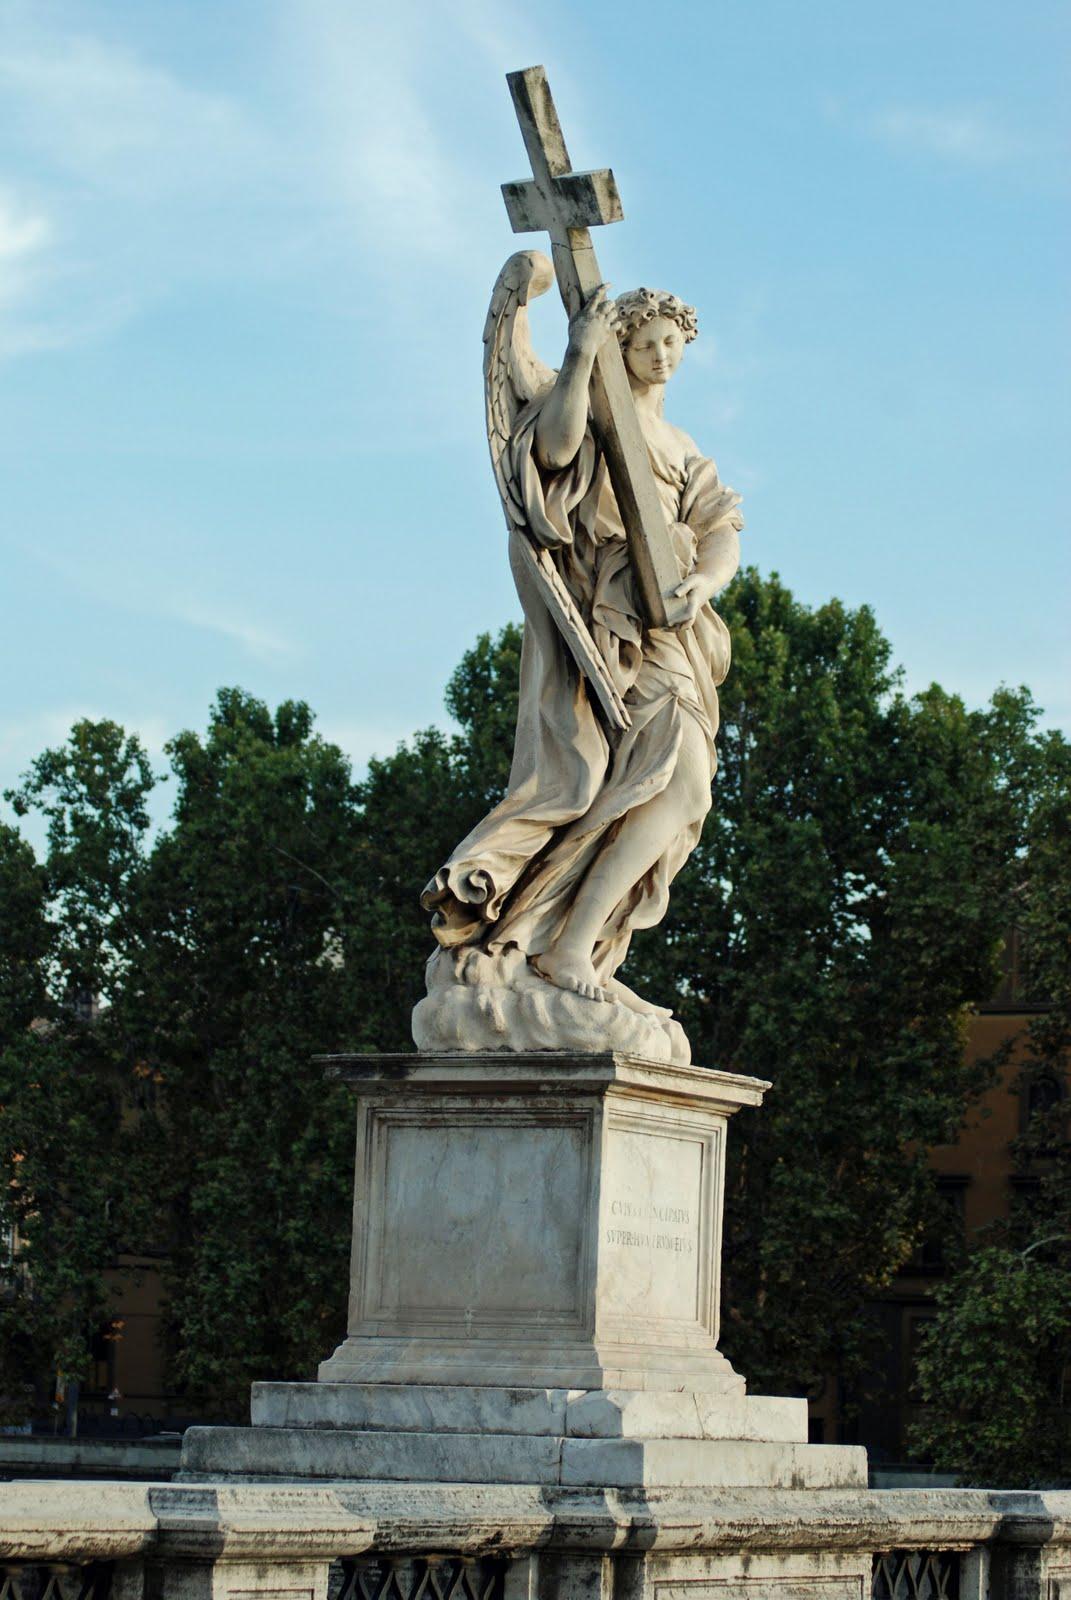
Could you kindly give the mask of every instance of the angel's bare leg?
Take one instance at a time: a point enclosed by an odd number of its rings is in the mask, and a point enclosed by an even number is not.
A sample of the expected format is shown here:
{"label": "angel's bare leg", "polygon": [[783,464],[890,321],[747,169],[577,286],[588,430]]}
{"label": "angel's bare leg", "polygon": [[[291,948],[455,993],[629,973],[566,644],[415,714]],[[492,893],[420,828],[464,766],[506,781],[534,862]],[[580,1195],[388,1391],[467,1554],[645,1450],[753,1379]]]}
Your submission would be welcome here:
{"label": "angel's bare leg", "polygon": [[674,774],[663,791],[625,816],[614,839],[591,867],[578,892],[558,940],[532,961],[537,971],[551,983],[596,999],[616,999],[637,1009],[660,1010],[647,1005],[623,985],[619,994],[599,984],[593,964],[593,951],[606,921],[618,903],[662,855],[683,828],[705,816],[710,804],[710,765],[706,741],[699,726],[686,715],[681,748]]}

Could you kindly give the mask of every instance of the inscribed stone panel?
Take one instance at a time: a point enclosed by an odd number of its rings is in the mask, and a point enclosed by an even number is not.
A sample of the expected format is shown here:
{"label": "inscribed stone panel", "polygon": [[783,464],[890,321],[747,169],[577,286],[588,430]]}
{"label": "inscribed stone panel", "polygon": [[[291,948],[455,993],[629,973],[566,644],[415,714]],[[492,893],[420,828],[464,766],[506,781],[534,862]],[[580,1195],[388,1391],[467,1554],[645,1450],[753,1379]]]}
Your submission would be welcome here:
{"label": "inscribed stone panel", "polygon": [[600,1301],[605,1310],[646,1319],[700,1320],[701,1249],[703,1241],[704,1167],[706,1140],[682,1132],[654,1132],[635,1126],[613,1125],[607,1148],[600,1242]]}

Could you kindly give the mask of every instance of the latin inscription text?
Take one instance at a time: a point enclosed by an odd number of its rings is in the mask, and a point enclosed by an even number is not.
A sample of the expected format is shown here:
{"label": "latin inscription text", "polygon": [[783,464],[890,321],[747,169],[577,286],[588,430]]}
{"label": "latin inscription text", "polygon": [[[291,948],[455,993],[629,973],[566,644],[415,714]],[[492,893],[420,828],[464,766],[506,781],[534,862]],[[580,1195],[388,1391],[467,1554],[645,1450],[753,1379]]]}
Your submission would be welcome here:
{"label": "latin inscription text", "polygon": [[656,1231],[641,1227],[645,1223],[660,1224],[664,1227],[687,1227],[691,1220],[690,1209],[677,1206],[663,1206],[653,1202],[639,1203],[616,1199],[610,1205],[611,1216],[636,1226],[610,1226],[606,1232],[606,1242],[630,1248],[643,1248],[689,1255],[695,1251],[692,1239],[683,1233]]}

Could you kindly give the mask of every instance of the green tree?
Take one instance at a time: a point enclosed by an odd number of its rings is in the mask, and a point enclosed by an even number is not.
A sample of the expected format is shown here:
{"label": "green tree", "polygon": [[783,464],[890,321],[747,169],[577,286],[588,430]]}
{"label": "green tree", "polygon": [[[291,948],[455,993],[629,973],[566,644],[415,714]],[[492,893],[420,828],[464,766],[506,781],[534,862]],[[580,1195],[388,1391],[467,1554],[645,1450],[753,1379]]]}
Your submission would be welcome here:
{"label": "green tree", "polygon": [[510,623],[495,638],[483,633],[463,658],[447,684],[444,703],[461,730],[451,738],[434,729],[423,731],[388,757],[370,761],[368,774],[357,790],[360,824],[355,886],[362,907],[361,924],[355,935],[354,957],[364,977],[366,996],[360,1049],[411,1049],[410,1014],[424,992],[424,967],[433,946],[427,913],[420,907],[419,895],[435,869],[505,791],[508,778],[517,706],[521,629]]}
{"label": "green tree", "polygon": [[[832,1370],[850,1386],[867,1367],[873,1337],[865,1303],[889,1283],[917,1244],[932,1203],[924,1147],[953,1136],[979,1075],[965,1069],[963,1047],[970,1004],[991,991],[1012,880],[1035,714],[1026,695],[1001,693],[985,711],[972,712],[936,687],[912,701],[903,696],[886,642],[867,608],[803,607],[778,581],[747,572],[722,597],[734,641],[734,666],[722,693],[721,767],[703,840],[682,874],[663,925],[635,939],[628,979],[678,1011],[692,1039],[696,1061],[769,1078],[774,1086],[761,1112],[740,1114],[733,1126],[726,1239],[724,1345],[753,1381],[764,1387],[803,1389]],[[467,654],[451,682],[451,709],[463,724],[459,740],[436,748],[438,798],[426,791],[426,807],[465,802],[416,875],[407,865],[405,898],[389,915],[408,922],[418,881],[504,788],[516,702],[517,640],[512,632]],[[411,751],[380,764],[375,801],[365,812],[368,849],[384,862],[391,826],[390,783],[418,778]],[[419,920],[412,931],[415,954],[429,949]],[[422,775],[405,803],[418,804]]]}
{"label": "green tree", "polygon": [[9,825],[0,823],[0,903],[4,910],[0,922],[0,1039],[5,1045],[25,1031],[44,1009],[46,992],[46,965],[52,943],[52,931],[47,918],[45,877],[29,844]]}
{"label": "green tree", "polygon": [[352,1172],[352,1104],[344,1091],[326,1086],[314,1055],[335,1050],[410,1049],[409,1016],[423,989],[423,967],[432,945],[418,896],[434,865],[502,790],[508,765],[521,635],[512,627],[494,643],[484,635],[451,680],[446,701],[462,730],[451,738],[429,729],[381,761],[355,786],[340,751],[316,737],[307,707],[286,704],[275,715],[238,689],[221,692],[205,740],[186,732],[168,746],[177,784],[174,824],[156,845],[140,903],[143,937],[122,1009],[126,1029],[164,1083],[157,1125],[162,1169],[160,1225],[168,1249],[172,1370],[190,1393],[237,1412],[244,1410],[252,1377],[306,1377],[344,1331]]}
{"label": "green tree", "polygon": [[142,1187],[126,1123],[128,1074],[114,1029],[94,1020],[97,1002],[115,994],[129,958],[129,907],[144,864],[145,800],[153,781],[145,752],[112,723],[76,723],[66,744],[39,757],[19,789],[8,795],[18,815],[37,808],[48,821],[48,852],[40,867],[28,845],[6,826],[0,833],[0,1107],[0,1221],[7,1239],[0,1304],[0,1387],[9,1416],[24,1416],[44,1375],[59,1371],[78,1379],[88,1370],[92,1338],[113,1310],[104,1274],[137,1224]]}
{"label": "green tree", "polygon": [[1068,1137],[1068,1066],[1071,1061],[1071,746],[1053,732],[1034,742],[1025,796],[1026,824],[1017,863],[1016,919],[1024,940],[1026,995],[1046,1004],[1028,1023],[1019,1089],[1030,1115],[1013,1151],[1022,1183],[1010,1219],[989,1231],[937,1293],[938,1308],[919,1360],[918,1387],[927,1410],[913,1432],[913,1447],[943,1470],[957,1471],[965,1483],[1013,1487],[1048,1486],[1071,1481],[1071,1143]]}
{"label": "green tree", "polygon": [[494,686],[500,656],[515,674],[520,631],[513,629],[503,647],[482,639],[473,653],[477,674],[457,677],[458,736],[420,733],[355,786],[343,753],[317,736],[307,706],[287,702],[274,713],[238,689],[220,691],[205,736],[183,732],[167,746],[176,786],[173,819],[145,851],[151,772],[140,744],[112,723],[78,723],[65,746],[42,754],[11,798],[19,815],[34,811],[47,821],[48,851],[42,868],[13,829],[0,836],[0,883],[7,913],[0,956],[2,1169],[13,1177],[2,1218],[20,1231],[22,1257],[10,1266],[6,1313],[17,1361],[0,1375],[0,1389],[24,1397],[30,1380],[57,1366],[76,1376],[86,1370],[92,1338],[109,1311],[104,1272],[126,1243],[167,1253],[169,1370],[188,1399],[241,1414],[254,1376],[306,1376],[344,1330],[352,1165],[352,1102],[324,1083],[316,1053],[409,1046],[408,1015],[419,996],[430,937],[418,900],[429,866],[487,804],[479,768],[511,734],[476,712]]}
{"label": "green tree", "polygon": [[359,1046],[364,1036],[362,974],[352,952],[362,910],[357,894],[358,812],[349,766],[341,751],[316,735],[308,707],[288,701],[273,714],[254,697],[232,688],[219,693],[205,738],[185,731],[167,746],[177,784],[173,823],[155,844],[134,912],[140,936],[123,995],[116,1001],[117,1026],[159,1086],[154,1115],[142,1117],[141,1138],[155,1153],[155,1235],[168,1257],[169,1346],[173,1379],[191,1397],[237,1414],[245,1410],[251,1378],[307,1376],[343,1328],[349,1230],[352,1109],[344,1092],[326,1085],[315,1053]]}
{"label": "green tree", "polygon": [[0,824],[0,995],[0,1421],[22,1421],[32,1400],[37,1355],[36,1342],[26,1314],[29,1300],[24,1269],[18,1258],[20,1206],[17,1172],[26,1159],[22,1124],[23,1068],[20,1048],[45,1001],[44,965],[52,939],[46,916],[44,876],[29,845],[9,826]]}
{"label": "green tree", "polygon": [[1005,695],[977,714],[935,687],[912,701],[903,696],[886,642],[868,608],[804,607],[777,581],[748,571],[724,595],[722,609],[734,637],[734,664],[724,690],[714,806],[700,846],[685,870],[664,925],[640,941],[630,962],[633,980],[680,1011],[698,1061],[770,1079],[773,1086],[761,1111],[743,1113],[733,1122],[727,1200],[723,1346],[759,1388],[804,1390],[825,1373],[837,1373],[848,1393],[867,1368],[872,1334],[865,1303],[888,1284],[914,1248],[931,1200],[924,1148],[953,1137],[974,1084],[962,1058],[968,1007],[992,990],[1018,822],[1012,778],[1029,740],[1033,712],[1023,696]]}
{"label": "green tree", "polygon": [[937,1314],[928,1330],[919,1363],[918,1387],[928,1409],[912,1431],[912,1447],[941,1470],[957,1472],[962,1483],[994,1488],[1057,1487],[1071,1476],[1071,1436],[1065,1379],[1071,1356],[1071,1275],[1065,1260],[1040,1237],[1038,1254],[1005,1241],[985,1243],[971,1252],[967,1265],[937,1289]]}
{"label": "green tree", "polygon": [[[423,731],[354,783],[342,753],[316,735],[308,707],[288,702],[274,712],[237,689],[221,691],[203,736],[186,731],[168,746],[176,786],[173,823],[143,850],[146,769],[122,731],[102,724],[36,768],[16,801],[49,817],[50,851],[43,876],[12,846],[10,871],[27,903],[50,908],[49,945],[29,962],[65,1026],[45,1036],[60,1084],[91,1085],[87,1104],[107,1125],[86,1215],[123,1216],[123,1229],[82,1241],[87,1283],[119,1236],[154,1242],[168,1251],[172,1371],[189,1395],[240,1414],[253,1377],[305,1377],[343,1331],[352,1151],[352,1106],[312,1059],[319,1052],[409,1048],[409,1019],[432,943],[418,892],[451,849],[506,789],[516,710],[521,632],[512,626],[467,651],[446,691],[457,732]],[[908,700],[869,610],[802,606],[777,580],[744,573],[723,597],[736,659],[722,696],[721,767],[704,839],[681,876],[665,923],[634,941],[628,978],[681,1015],[699,1062],[772,1079],[765,1108],[734,1120],[726,1222],[724,1346],[756,1385],[802,1389],[831,1369],[854,1382],[869,1357],[866,1305],[914,1250],[931,1202],[924,1147],[953,1136],[977,1079],[962,1063],[969,1005],[988,993],[1045,766],[1028,695],[1003,691],[978,712],[937,688]],[[81,1024],[63,998],[90,980],[105,1002],[93,1024]],[[76,1322],[83,1330],[100,1308],[84,1293]],[[30,1070],[13,1098],[28,1118]],[[17,1129],[4,1148],[17,1154],[26,1137]]]}
{"label": "green tree", "polygon": [[76,1006],[107,1001],[123,981],[131,937],[129,921],[137,880],[145,864],[145,839],[149,825],[147,801],[155,781],[149,760],[139,740],[112,722],[83,719],[75,724],[65,745],[39,755],[18,789],[5,793],[17,816],[36,810],[47,822],[46,888],[54,925],[52,991]]}

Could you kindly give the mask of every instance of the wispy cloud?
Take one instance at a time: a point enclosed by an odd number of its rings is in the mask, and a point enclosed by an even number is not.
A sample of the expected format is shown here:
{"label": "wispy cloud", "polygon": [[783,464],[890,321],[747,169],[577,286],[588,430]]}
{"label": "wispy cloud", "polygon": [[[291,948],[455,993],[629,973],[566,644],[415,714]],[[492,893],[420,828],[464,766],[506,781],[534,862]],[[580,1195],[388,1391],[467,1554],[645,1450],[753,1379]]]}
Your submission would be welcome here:
{"label": "wispy cloud", "polygon": [[48,273],[47,248],[53,237],[53,227],[50,220],[40,209],[26,205],[10,187],[0,187],[0,354],[18,347],[25,348],[39,344],[42,330],[34,329],[25,315],[25,308]]}
{"label": "wispy cloud", "polygon": [[234,99],[186,85],[173,75],[125,48],[28,18],[21,29],[13,29],[0,53],[0,83],[8,110],[6,119],[22,143],[51,164],[53,170],[110,191],[131,194],[151,185],[152,194],[163,199],[172,189],[193,184],[215,190],[260,157],[260,135]]}
{"label": "wispy cloud", "polygon": [[426,100],[418,91],[424,22],[435,23],[428,11],[411,29],[400,27],[397,12],[347,5],[335,0],[306,0],[298,7],[286,7],[286,29],[292,46],[296,44],[294,88],[301,98],[316,179],[344,206],[347,222],[376,239],[381,266],[389,268],[402,250],[422,256],[454,256],[462,243],[461,218],[472,206],[468,177],[437,136]]}
{"label": "wispy cloud", "polygon": [[[487,180],[487,146],[507,134],[512,117],[501,71],[527,64],[534,48],[520,10],[506,1],[456,0],[449,6],[428,5],[425,0],[397,0],[388,8],[354,5],[348,0],[281,0],[277,45],[286,54],[298,142],[303,146],[311,178],[321,187],[334,216],[367,244],[363,268],[394,282],[400,257],[430,262],[450,276],[488,275],[482,248],[503,235],[503,216],[500,197]],[[523,152],[518,135],[504,178],[524,166]]]}
{"label": "wispy cloud", "polygon": [[[16,264],[40,251],[50,236],[51,228],[46,218],[39,213],[21,209],[10,194],[0,191],[0,258],[5,274]],[[4,285],[4,280],[0,280],[0,290]]]}
{"label": "wispy cloud", "polygon": [[59,553],[38,542],[19,546],[23,553],[96,606],[112,607],[130,614],[181,623],[238,644],[254,659],[265,660],[292,657],[301,653],[296,643],[277,630],[250,616],[240,602],[218,592],[218,583],[211,599],[176,588],[172,577],[167,587],[161,585],[159,572],[151,566],[138,566],[138,547],[121,541],[113,546],[99,545],[92,561]]}
{"label": "wispy cloud", "polygon": [[216,270],[220,255],[234,251],[246,271],[266,254],[252,246],[235,251],[234,201],[253,203],[274,169],[268,153],[270,142],[238,100],[191,85],[130,49],[91,35],[89,13],[66,5],[32,6],[13,1],[4,8],[4,31],[0,48],[0,135],[9,172],[33,198],[19,198],[10,181],[0,191],[0,356],[57,348],[107,334],[190,274]]}
{"label": "wispy cloud", "polygon": [[510,116],[501,78],[482,64],[495,60],[501,70],[527,61],[533,49],[521,11],[506,0],[460,0],[441,8],[419,0],[398,0],[386,11],[341,0],[264,0],[257,33],[243,57],[243,76],[224,90],[193,73],[150,25],[128,28],[121,43],[103,26],[104,10],[73,0],[5,0],[0,59],[0,137],[12,172],[33,175],[35,199],[30,215],[0,213],[0,246],[38,255],[38,271],[9,279],[6,353],[98,336],[192,280],[280,276],[316,261],[332,294],[356,275],[390,304],[401,298],[399,266],[417,261],[437,275],[415,307],[410,268],[405,294],[411,314],[441,321],[443,281],[487,284],[487,264],[504,235],[501,205],[486,175],[486,144],[499,141]]}
{"label": "wispy cloud", "polygon": [[931,155],[951,163],[984,166],[1000,164],[1026,152],[1025,141],[1003,128],[991,114],[979,109],[961,108],[943,109],[900,105],[879,110],[871,116],[868,126],[872,135],[890,146]]}
{"label": "wispy cloud", "polygon": [[977,104],[944,105],[900,102],[865,108],[848,97],[827,94],[820,104],[827,121],[855,135],[901,153],[921,155],[960,169],[996,168],[1041,153],[1036,143],[1019,130],[1010,128],[991,107]]}
{"label": "wispy cloud", "polygon": [[[497,182],[525,172],[524,153],[503,74],[540,58],[517,0],[395,0],[387,7],[353,4],[351,0],[277,0],[268,46],[274,55],[272,78],[284,97],[292,160],[310,205],[309,224],[320,259],[315,275],[331,297],[337,317],[367,327],[378,345],[390,324],[391,358],[381,378],[380,400],[403,404],[411,426],[426,441],[459,443],[459,418],[474,401],[479,364],[458,368],[458,327],[479,329],[498,267],[517,244],[509,230]],[[399,436],[388,405],[364,418],[364,439],[394,448]],[[573,101],[569,76],[551,65],[556,90],[567,109]],[[491,182],[488,178],[488,150],[494,152]]]}
{"label": "wispy cloud", "polygon": [[211,632],[237,643],[254,658],[263,660],[295,655],[295,646],[281,635],[251,621],[241,615],[198,604],[187,605],[180,603],[168,608],[170,614],[178,620],[197,628]]}
{"label": "wispy cloud", "polygon": [[71,702],[58,706],[41,708],[18,717],[0,720],[0,760],[8,769],[18,772],[27,770],[33,760],[47,749],[64,745],[74,725],[81,721],[118,721],[128,733],[137,735],[151,758],[162,759],[165,744],[175,730],[167,728],[162,717],[154,713],[136,714],[128,719],[89,703]]}

